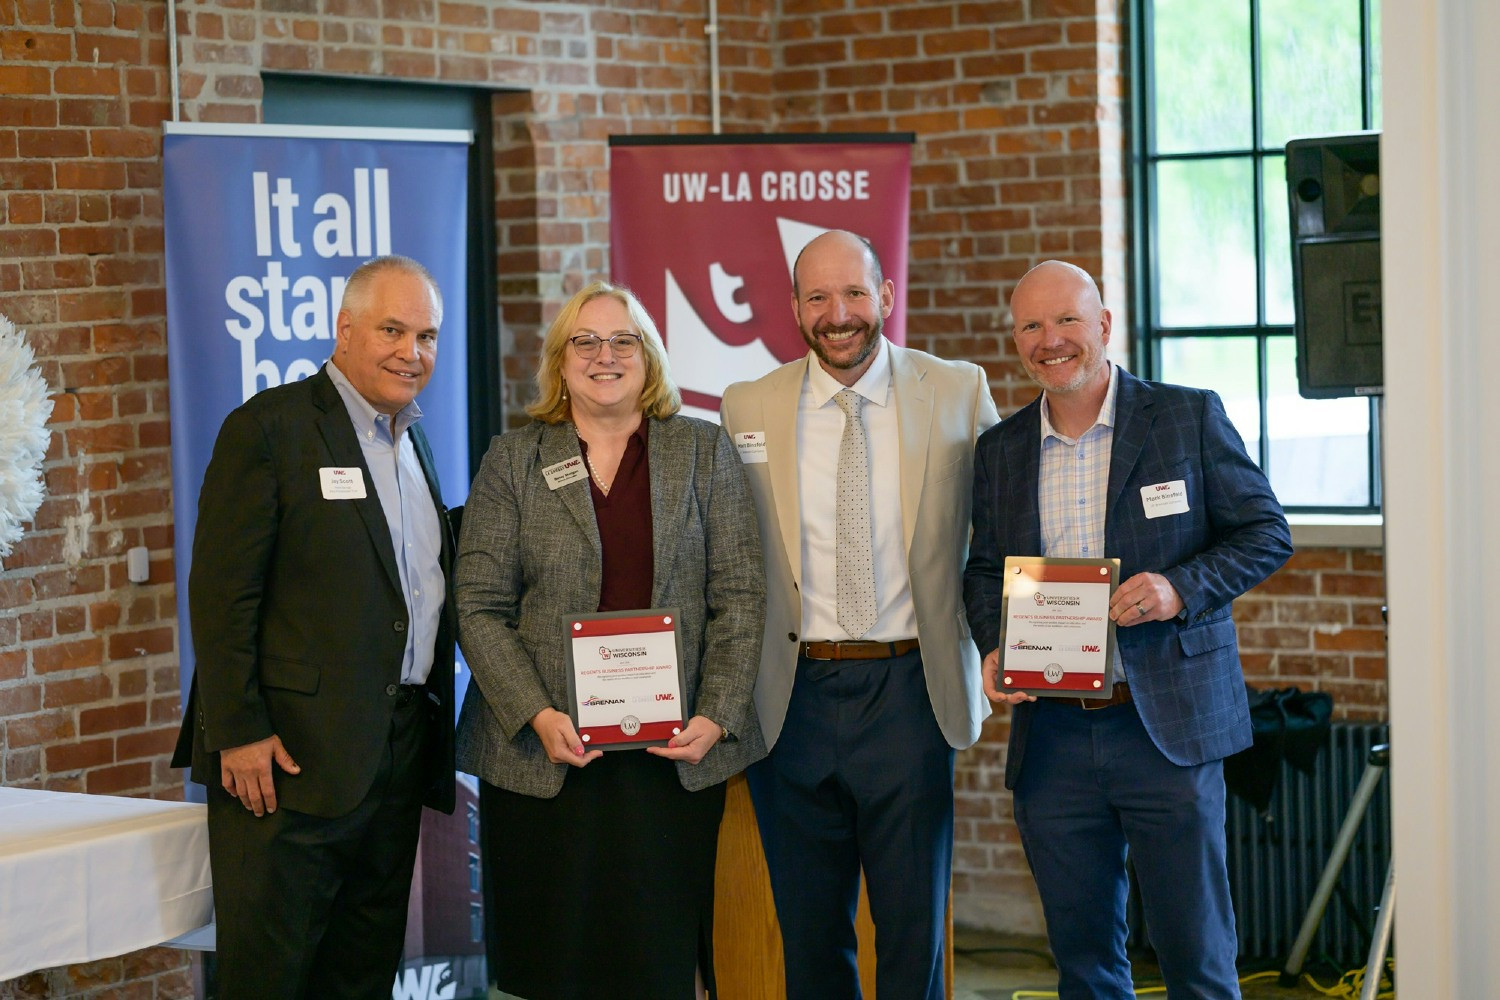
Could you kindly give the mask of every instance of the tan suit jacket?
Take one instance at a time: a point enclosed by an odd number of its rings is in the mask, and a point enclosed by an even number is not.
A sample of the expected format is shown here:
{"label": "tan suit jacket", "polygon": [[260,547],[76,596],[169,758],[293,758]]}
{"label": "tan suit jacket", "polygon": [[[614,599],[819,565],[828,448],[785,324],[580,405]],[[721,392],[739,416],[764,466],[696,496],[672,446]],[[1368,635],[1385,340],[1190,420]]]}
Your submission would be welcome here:
{"label": "tan suit jacket", "polygon": [[[980,687],[979,656],[969,632],[962,594],[962,575],[969,538],[974,445],[977,436],[999,420],[983,371],[971,363],[942,360],[923,352],[891,345],[892,386],[898,415],[902,520],[911,587],[928,692],[938,723],[950,745],[960,750],[974,744],[990,709]],[[768,749],[779,737],[795,677],[800,641],[827,636],[801,636],[801,524],[797,477],[797,414],[808,365],[816,363],[812,356],[786,364],[758,380],[730,385],[723,398],[722,422],[732,435],[764,431],[766,462],[744,464],[756,508],[766,568],[766,626],[754,701]]]}

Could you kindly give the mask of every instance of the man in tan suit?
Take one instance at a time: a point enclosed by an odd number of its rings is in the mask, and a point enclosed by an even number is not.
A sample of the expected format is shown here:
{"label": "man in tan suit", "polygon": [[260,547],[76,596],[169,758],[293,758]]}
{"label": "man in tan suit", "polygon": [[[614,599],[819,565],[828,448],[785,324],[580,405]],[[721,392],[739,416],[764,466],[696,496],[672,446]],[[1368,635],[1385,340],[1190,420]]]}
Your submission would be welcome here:
{"label": "man in tan suit", "polygon": [[733,385],[724,393],[722,418],[739,452],[755,500],[766,565],[767,625],[754,701],[770,756],[747,772],[770,873],[785,950],[788,1000],[845,1000],[859,997],[854,917],[862,869],[878,937],[877,976],[882,996],[936,1000],[944,995],[944,925],[951,869],[954,750],[972,745],[988,712],[962,601],[962,570],[967,550],[975,438],[999,419],[980,368],[892,345],[880,333],[894,305],[894,289],[869,242],[851,233],[833,230],[810,241],[794,264],[793,310],[811,353],[753,382]]}

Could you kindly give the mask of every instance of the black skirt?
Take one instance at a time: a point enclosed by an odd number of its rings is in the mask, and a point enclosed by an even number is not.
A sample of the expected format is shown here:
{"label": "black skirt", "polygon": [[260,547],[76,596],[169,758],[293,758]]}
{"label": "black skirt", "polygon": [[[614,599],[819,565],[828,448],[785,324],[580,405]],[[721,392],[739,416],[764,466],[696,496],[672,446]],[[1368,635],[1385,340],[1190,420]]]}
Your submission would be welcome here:
{"label": "black skirt", "polygon": [[500,990],[528,1000],[694,1000],[695,970],[701,969],[706,986],[712,991],[712,924],[718,831],[725,803],[725,784],[690,793],[680,785],[674,763],[639,750],[611,751],[581,769],[570,769],[559,795],[549,800],[518,794],[481,782],[480,799],[486,897],[486,937],[490,977]]}

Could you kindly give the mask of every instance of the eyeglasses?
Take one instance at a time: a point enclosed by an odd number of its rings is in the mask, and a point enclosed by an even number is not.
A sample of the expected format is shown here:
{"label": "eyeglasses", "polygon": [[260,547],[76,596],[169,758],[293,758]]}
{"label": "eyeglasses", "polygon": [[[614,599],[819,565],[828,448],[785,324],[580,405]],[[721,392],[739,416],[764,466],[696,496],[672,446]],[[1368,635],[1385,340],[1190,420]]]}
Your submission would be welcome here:
{"label": "eyeglasses", "polygon": [[635,354],[642,340],[639,335],[628,333],[620,333],[604,339],[590,333],[568,338],[578,356],[584,359],[591,359],[597,356],[603,343],[609,343],[613,357],[628,358]]}

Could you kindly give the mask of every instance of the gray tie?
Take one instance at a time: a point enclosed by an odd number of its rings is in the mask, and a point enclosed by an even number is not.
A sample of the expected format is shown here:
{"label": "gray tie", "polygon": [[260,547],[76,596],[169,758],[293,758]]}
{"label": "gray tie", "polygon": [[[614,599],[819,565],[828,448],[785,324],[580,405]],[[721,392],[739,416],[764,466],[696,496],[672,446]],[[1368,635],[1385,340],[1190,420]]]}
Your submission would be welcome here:
{"label": "gray tie", "polygon": [[838,461],[836,530],[837,620],[853,639],[861,639],[874,624],[877,618],[871,536],[867,439],[860,414],[863,397],[847,387],[836,394],[834,400],[846,415]]}

